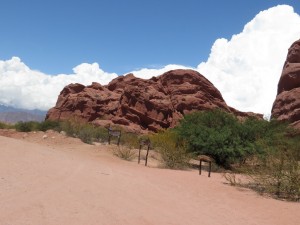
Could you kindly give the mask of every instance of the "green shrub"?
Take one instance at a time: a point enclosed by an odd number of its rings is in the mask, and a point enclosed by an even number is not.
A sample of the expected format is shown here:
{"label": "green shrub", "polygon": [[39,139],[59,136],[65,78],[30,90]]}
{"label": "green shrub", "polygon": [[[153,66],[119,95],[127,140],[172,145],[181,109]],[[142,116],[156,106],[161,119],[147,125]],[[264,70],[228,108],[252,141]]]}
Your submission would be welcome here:
{"label": "green shrub", "polygon": [[258,170],[257,178],[260,182],[266,192],[276,195],[277,197],[281,197],[286,198],[298,200],[300,199],[300,173],[299,162],[295,160],[294,152],[290,150],[288,151],[281,151],[275,154],[272,154],[267,157],[263,166],[259,172]]}
{"label": "green shrub", "polygon": [[92,144],[93,140],[95,136],[95,131],[94,127],[90,126],[92,125],[87,124],[86,125],[82,125],[80,130],[79,130],[77,135],[83,142],[88,144]]}
{"label": "green shrub", "polygon": [[9,129],[15,127],[13,125],[7,124],[3,122],[0,122],[0,129]]}
{"label": "green shrub", "polygon": [[[300,143],[300,134],[291,128],[287,124],[274,120],[264,124],[265,128],[263,133],[257,133],[258,137],[256,140],[256,145],[264,151],[264,154],[259,154],[254,157],[251,162],[245,164],[233,172],[238,172],[249,176],[249,184],[239,183],[237,185],[247,186],[259,192],[270,194],[279,198],[283,198],[296,201],[300,200]],[[225,176],[225,177],[231,184],[235,175],[235,173]]]}
{"label": "green shrub", "polygon": [[166,130],[168,131],[161,132],[150,136],[150,139],[153,146],[159,152],[161,156],[161,160],[164,166],[164,167],[174,169],[183,169],[187,167],[191,158],[191,154],[187,151],[186,145],[184,141],[180,140],[177,134],[174,130]]}
{"label": "green shrub", "polygon": [[39,126],[39,122],[34,121],[24,122],[20,121],[22,122],[19,122],[15,124],[15,128],[17,131],[24,132],[37,131]]}
{"label": "green shrub", "polygon": [[61,129],[66,132],[67,135],[73,137],[77,137],[78,134],[82,125],[81,124],[80,122],[73,120],[65,120],[67,121],[62,121],[60,125]]}
{"label": "green shrub", "polygon": [[96,141],[101,142],[103,143],[108,141],[108,132],[106,128],[102,127],[94,127],[95,131],[94,129],[94,138]]}
{"label": "green shrub", "polygon": [[130,147],[128,148],[133,148],[138,149],[139,147],[139,136],[138,134],[122,131],[121,136],[120,144],[123,145]]}
{"label": "green shrub", "polygon": [[43,131],[52,130],[59,131],[57,132],[61,131],[60,123],[59,121],[45,120],[47,121],[40,122],[38,126],[38,130]]}
{"label": "green shrub", "polygon": [[275,121],[271,121],[269,124],[269,128],[265,134],[265,137],[259,140],[259,145],[266,150],[266,154],[262,157],[258,158],[259,167],[254,167],[250,169],[255,181],[259,187],[261,191],[273,194],[278,197],[294,200],[299,200],[300,198],[300,134],[291,128],[286,124]]}
{"label": "green shrub", "polygon": [[101,142],[106,142],[108,139],[108,134],[107,129],[106,129],[102,127],[97,127],[93,125],[88,123],[84,123],[74,119],[72,120],[71,120],[60,122],[60,127],[59,125],[60,130],[61,130],[65,131],[68,136],[81,138],[80,139],[85,143],[92,144],[92,142],[96,141]]}
{"label": "green shrub", "polygon": [[208,111],[196,112],[185,116],[185,117],[180,123],[176,130],[179,136],[187,141],[189,151],[199,154],[208,155],[215,159],[216,163],[226,168],[230,168],[232,163],[240,162],[244,162],[246,158],[254,154],[258,153],[259,149],[255,144],[255,136],[256,128],[252,131],[247,128],[251,121],[247,121],[243,123],[238,121],[238,119],[231,114],[218,110]]}
{"label": "green shrub", "polygon": [[1,122],[0,123],[0,129],[6,129],[6,124]]}

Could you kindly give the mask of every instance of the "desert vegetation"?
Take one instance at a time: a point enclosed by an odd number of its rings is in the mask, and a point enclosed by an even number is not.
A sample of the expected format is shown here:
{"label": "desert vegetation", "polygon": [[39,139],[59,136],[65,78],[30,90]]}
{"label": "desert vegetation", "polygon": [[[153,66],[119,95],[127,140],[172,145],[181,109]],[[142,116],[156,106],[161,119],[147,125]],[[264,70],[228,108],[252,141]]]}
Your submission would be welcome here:
{"label": "desert vegetation", "polygon": [[167,168],[176,169],[184,169],[188,167],[189,166],[189,162],[192,157],[192,153],[188,152],[187,146],[187,142],[180,138],[178,134],[175,130],[169,129],[169,130],[150,135],[149,137],[154,148],[155,149],[160,153],[162,165]]}
{"label": "desert vegetation", "polygon": [[7,124],[2,122],[0,122],[0,129],[7,129],[14,128],[14,125]]}
{"label": "desert vegetation", "polygon": [[130,147],[121,145],[116,147],[115,147],[113,151],[113,154],[118,157],[125,160],[129,161],[133,160],[136,156],[136,153],[132,147]]}
{"label": "desert vegetation", "polygon": [[[207,155],[214,159],[217,166],[224,171],[224,177],[228,180],[231,185],[236,185],[245,186],[254,189],[260,193],[267,193],[279,198],[283,198],[298,201],[300,198],[300,136],[299,131],[295,130],[285,123],[274,120],[268,121],[255,118],[251,118],[241,121],[232,115],[220,110],[212,110],[214,111],[196,112],[185,116],[176,128],[167,130],[150,136],[153,145],[160,153],[165,166],[169,168],[186,168],[189,164],[190,159],[194,158],[198,155]],[[247,182],[242,183],[238,177],[242,175],[246,178]]]}
{"label": "desert vegetation", "polygon": [[[190,167],[191,159],[195,158],[199,155],[206,155],[214,159],[215,163],[215,167],[225,171],[224,176],[231,185],[237,185],[250,187],[261,193],[268,193],[276,197],[298,201],[300,197],[300,136],[299,131],[294,130],[286,124],[275,120],[267,121],[254,118],[249,118],[242,121],[230,114],[220,110],[211,110],[213,111],[197,112],[187,115],[182,119],[177,127],[144,136],[140,136],[136,134],[122,131],[120,146],[114,150],[114,155],[126,160],[132,160],[136,155],[134,149],[139,149],[139,139],[148,137],[151,141],[152,149],[158,153],[163,167],[174,169],[185,169]],[[14,125],[8,125],[0,122],[0,129],[14,128],[19,131],[25,132],[36,131],[40,130],[45,131],[51,129],[59,132],[63,131],[69,136],[80,138],[84,142],[90,144],[94,142],[107,142],[108,133],[106,128],[96,126],[74,120],[60,122],[48,120],[40,123],[36,122],[20,122]],[[243,183],[237,178],[241,175],[247,177],[247,183]]]}
{"label": "desert vegetation", "polygon": [[[252,118],[241,121],[231,115],[219,110],[215,110],[204,112],[197,112],[186,116],[174,130],[179,140],[184,139],[189,153],[207,155],[213,158],[219,166],[231,171],[230,175],[225,176],[231,183],[237,184],[253,188],[261,193],[268,193],[280,198],[284,198],[292,200],[300,200],[300,132],[295,130],[286,124],[275,120],[268,121]],[[242,174],[247,176],[248,184],[237,182],[236,174]]]}
{"label": "desert vegetation", "polygon": [[262,148],[256,144],[256,140],[258,140],[262,134],[268,123],[267,121],[259,120],[253,118],[247,119],[243,122],[241,122],[235,117],[232,114],[226,113],[220,110],[212,110],[214,111],[201,112],[197,112],[186,116],[175,130],[178,136],[186,141],[189,152],[199,155],[207,155],[213,158],[219,166],[229,169],[235,164],[238,163],[243,164],[248,159],[255,155],[258,155],[262,153]]}

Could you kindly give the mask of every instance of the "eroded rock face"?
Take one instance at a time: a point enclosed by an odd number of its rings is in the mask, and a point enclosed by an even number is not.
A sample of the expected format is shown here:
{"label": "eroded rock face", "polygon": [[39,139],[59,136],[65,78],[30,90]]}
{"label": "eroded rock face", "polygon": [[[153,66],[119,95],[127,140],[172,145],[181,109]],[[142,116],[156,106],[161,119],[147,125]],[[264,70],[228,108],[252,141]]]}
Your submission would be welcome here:
{"label": "eroded rock face", "polygon": [[100,125],[105,125],[111,123],[127,127],[130,131],[141,132],[146,130],[157,131],[163,128],[174,127],[183,116],[185,114],[198,110],[207,110],[215,108],[220,108],[228,112],[231,112],[240,117],[246,117],[250,115],[236,110],[227,106],[220,92],[203,76],[197,72],[192,70],[172,70],[158,77],[154,77],[148,80],[137,78],[132,74],[118,77],[105,86],[95,83],[86,87],[80,84],[70,84],[63,89],[58,98],[56,106],[49,110],[46,119],[55,120],[63,120],[75,117],[78,119]]}
{"label": "eroded rock face", "polygon": [[298,128],[300,128],[300,40],[298,40],[292,44],[292,45],[289,49],[288,53],[278,85],[278,89],[277,96],[273,105],[272,112],[272,118],[276,118],[279,120],[288,121],[294,125]]}
{"label": "eroded rock face", "polygon": [[71,84],[65,87],[61,92],[59,96],[55,107],[49,110],[47,114],[46,119],[55,120],[66,120],[74,117],[74,118],[89,122],[99,118],[105,117],[109,119],[113,117],[117,108],[120,94],[115,93],[110,91],[105,87],[100,85],[99,83],[93,82],[91,86],[86,86],[79,84]]}

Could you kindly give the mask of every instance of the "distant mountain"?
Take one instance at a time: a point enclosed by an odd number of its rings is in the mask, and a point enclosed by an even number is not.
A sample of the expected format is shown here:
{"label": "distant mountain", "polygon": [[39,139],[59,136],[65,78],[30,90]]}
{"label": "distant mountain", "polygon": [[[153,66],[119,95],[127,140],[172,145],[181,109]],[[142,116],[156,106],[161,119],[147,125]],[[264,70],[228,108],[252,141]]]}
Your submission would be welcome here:
{"label": "distant mountain", "polygon": [[25,122],[28,121],[43,121],[47,112],[46,111],[36,110],[32,110],[20,109],[8,106],[0,105],[0,121],[7,123],[15,123],[21,121]]}

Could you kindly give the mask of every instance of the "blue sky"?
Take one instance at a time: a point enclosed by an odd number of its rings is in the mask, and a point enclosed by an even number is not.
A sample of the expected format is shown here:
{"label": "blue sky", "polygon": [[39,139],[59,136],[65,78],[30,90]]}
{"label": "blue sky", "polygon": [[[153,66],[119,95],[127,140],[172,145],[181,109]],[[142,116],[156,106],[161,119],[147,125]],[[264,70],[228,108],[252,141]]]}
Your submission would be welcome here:
{"label": "blue sky", "polygon": [[249,21],[260,11],[279,4],[288,4],[294,7],[296,12],[300,13],[300,1],[254,0],[249,1],[233,0],[214,0],[210,1],[198,0],[77,0],[70,1],[62,0],[28,0],[24,1],[14,0],[5,1],[1,0],[0,17],[0,26],[2,30],[0,37],[0,59],[4,60],[16,56],[20,57],[30,68],[50,74],[68,73],[72,72],[72,68],[83,62],[89,63],[98,62],[103,70],[119,74],[123,74],[136,69],[158,67],[169,64],[177,64],[195,67],[201,62],[207,60],[212,45],[217,38],[228,38],[242,30],[244,25]]}
{"label": "blue sky", "polygon": [[0,0],[0,104],[19,108],[47,110],[55,105],[58,95],[63,87],[71,83],[80,83],[88,85],[95,81],[105,85],[119,75],[133,72],[137,77],[146,78],[159,75],[171,69],[186,68],[197,70],[213,83],[220,91],[227,104],[239,110],[270,114],[276,95],[278,82],[289,46],[300,37],[300,0],[253,0],[249,1],[235,0],[122,0],[63,0],[28,0],[24,1],[14,0]]}

